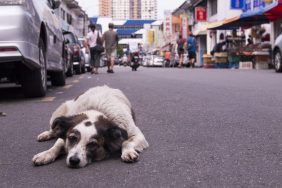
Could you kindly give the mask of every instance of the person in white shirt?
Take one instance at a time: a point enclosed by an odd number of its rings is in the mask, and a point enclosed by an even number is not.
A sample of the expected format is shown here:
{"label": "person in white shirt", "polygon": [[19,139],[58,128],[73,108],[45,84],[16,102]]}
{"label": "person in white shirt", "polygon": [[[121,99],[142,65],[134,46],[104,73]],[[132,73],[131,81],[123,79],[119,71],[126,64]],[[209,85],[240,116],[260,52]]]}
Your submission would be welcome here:
{"label": "person in white shirt", "polygon": [[86,42],[87,46],[85,46],[91,50],[87,50],[90,51],[91,63],[92,69],[91,73],[94,74],[98,74],[98,69],[100,65],[100,62],[101,52],[96,51],[94,47],[97,45],[97,41],[99,41],[99,40],[102,35],[96,28],[95,24],[90,24],[89,27],[90,30],[88,34],[87,33]]}

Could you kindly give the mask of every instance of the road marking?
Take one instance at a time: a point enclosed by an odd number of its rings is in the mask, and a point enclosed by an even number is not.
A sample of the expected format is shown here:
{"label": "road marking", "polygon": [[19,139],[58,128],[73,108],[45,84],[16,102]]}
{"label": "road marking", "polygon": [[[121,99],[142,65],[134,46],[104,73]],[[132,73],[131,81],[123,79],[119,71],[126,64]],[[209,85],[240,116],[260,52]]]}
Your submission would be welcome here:
{"label": "road marking", "polygon": [[65,92],[61,91],[60,92],[56,92],[56,94],[63,94]]}
{"label": "road marking", "polygon": [[73,83],[78,83],[80,81],[78,80],[74,80]]}
{"label": "road marking", "polygon": [[62,88],[67,89],[68,89],[72,87],[72,85],[67,85]]}
{"label": "road marking", "polygon": [[56,97],[46,97],[42,99],[41,102],[50,102],[54,101]]}
{"label": "road marking", "polygon": [[85,76],[80,76],[79,79],[83,79],[84,77]]}

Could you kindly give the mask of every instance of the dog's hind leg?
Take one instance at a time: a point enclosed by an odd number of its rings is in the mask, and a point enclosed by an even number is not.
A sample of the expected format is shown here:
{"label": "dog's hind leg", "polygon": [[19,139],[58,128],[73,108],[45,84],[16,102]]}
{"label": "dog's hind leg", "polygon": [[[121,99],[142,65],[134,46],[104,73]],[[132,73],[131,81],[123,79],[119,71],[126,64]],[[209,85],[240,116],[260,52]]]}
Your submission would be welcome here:
{"label": "dog's hind leg", "polygon": [[139,129],[137,126],[134,132],[136,133],[134,135],[129,137],[129,139],[123,142],[122,147],[122,152],[121,159],[125,162],[134,162],[138,161],[139,155],[143,150],[149,147],[149,145],[145,138],[143,134]]}
{"label": "dog's hind leg", "polygon": [[59,138],[53,146],[53,147],[48,150],[42,152],[37,154],[33,157],[32,161],[36,166],[48,164],[54,161],[62,152],[64,148],[64,140],[60,138]]}

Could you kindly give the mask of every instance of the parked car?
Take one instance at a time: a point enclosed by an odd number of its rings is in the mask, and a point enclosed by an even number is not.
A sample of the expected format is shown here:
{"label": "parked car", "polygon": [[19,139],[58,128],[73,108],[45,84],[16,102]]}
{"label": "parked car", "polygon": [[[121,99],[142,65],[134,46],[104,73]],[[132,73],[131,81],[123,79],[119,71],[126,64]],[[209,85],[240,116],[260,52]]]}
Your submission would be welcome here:
{"label": "parked car", "polygon": [[91,60],[90,56],[90,52],[88,53],[86,53],[85,42],[85,38],[80,38],[78,39],[79,41],[82,53],[83,58],[84,56],[85,66],[86,70],[89,72],[91,71],[91,67],[90,60]]}
{"label": "parked car", "polygon": [[274,67],[277,73],[278,72],[282,72],[282,33],[280,36],[279,35],[275,41],[275,43],[273,51],[273,59]]}
{"label": "parked car", "polygon": [[73,33],[69,31],[63,31],[63,35],[67,44],[69,45],[72,51],[72,55],[73,67],[76,73],[78,74],[85,73],[85,64],[84,57],[82,53],[80,43],[76,35]]}
{"label": "parked car", "polygon": [[0,5],[0,80],[7,80],[11,82],[19,83],[22,87],[24,95],[31,97],[41,97],[45,95],[47,90],[47,74],[50,78],[52,85],[59,86],[65,85],[65,65],[63,59],[63,38],[58,18],[54,11],[56,9],[60,6],[60,0],[52,0],[30,1],[15,0],[11,1],[5,0],[1,0]]}
{"label": "parked car", "polygon": [[147,55],[146,59],[147,63],[146,64],[147,66],[158,67],[162,67],[164,64],[164,58],[162,56],[156,55]]}

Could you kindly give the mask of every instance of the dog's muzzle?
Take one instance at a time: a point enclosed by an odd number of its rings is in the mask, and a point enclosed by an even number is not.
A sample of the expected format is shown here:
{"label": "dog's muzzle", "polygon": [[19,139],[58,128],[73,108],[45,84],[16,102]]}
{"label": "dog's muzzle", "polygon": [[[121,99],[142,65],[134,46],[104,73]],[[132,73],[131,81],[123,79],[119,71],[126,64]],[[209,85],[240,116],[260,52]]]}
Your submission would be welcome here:
{"label": "dog's muzzle", "polygon": [[79,168],[80,160],[77,156],[73,156],[69,158],[69,167],[74,168]]}

